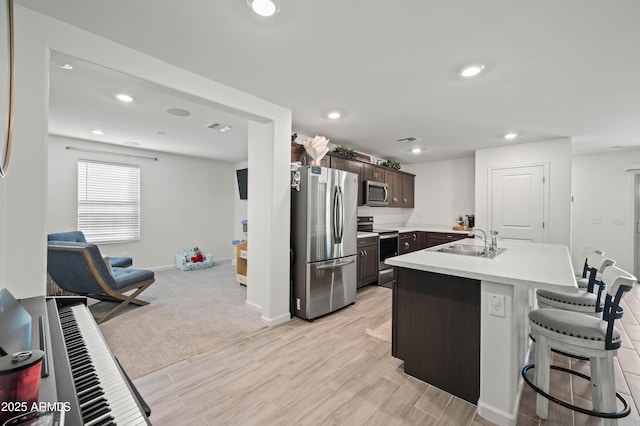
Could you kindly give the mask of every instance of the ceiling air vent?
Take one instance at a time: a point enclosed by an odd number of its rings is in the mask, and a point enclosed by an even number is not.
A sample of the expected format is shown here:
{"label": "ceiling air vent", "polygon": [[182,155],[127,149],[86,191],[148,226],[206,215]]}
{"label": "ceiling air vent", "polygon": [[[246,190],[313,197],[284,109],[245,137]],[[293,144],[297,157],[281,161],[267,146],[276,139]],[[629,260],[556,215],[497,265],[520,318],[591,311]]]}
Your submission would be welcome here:
{"label": "ceiling air vent", "polygon": [[408,143],[413,142],[420,141],[420,138],[411,136],[411,137],[402,138],[397,140],[397,142],[404,143]]}
{"label": "ceiling air vent", "polygon": [[217,127],[221,124],[217,122],[213,122],[209,124],[205,127],[207,128],[212,129],[218,128]]}

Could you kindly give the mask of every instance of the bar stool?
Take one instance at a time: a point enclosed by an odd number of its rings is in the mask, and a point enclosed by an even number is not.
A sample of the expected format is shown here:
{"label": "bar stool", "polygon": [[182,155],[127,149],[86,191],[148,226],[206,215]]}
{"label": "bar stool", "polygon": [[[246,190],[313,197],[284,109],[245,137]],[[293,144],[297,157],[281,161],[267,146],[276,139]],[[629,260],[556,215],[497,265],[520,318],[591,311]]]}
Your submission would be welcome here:
{"label": "bar stool", "polygon": [[600,250],[591,251],[590,247],[583,252],[585,259],[582,272],[581,274],[576,274],[576,280],[577,284],[580,289],[586,289],[588,285],[589,281],[588,275],[590,270],[589,261],[589,255],[594,254],[598,254],[604,256],[605,252]]}
{"label": "bar stool", "polygon": [[[569,409],[586,414],[604,418],[607,425],[617,425],[617,419],[627,416],[630,412],[629,406],[622,396],[615,391],[615,381],[613,359],[621,345],[620,333],[614,328],[615,320],[622,317],[624,311],[619,305],[622,295],[631,290],[637,278],[617,267],[611,266],[605,269],[602,275],[602,280],[607,287],[602,319],[575,312],[553,309],[537,309],[529,313],[529,323],[536,340],[534,364],[527,365],[520,371],[526,383],[538,393],[536,403],[536,414],[543,419],[548,418],[548,404],[549,400]],[[549,372],[550,368],[570,373],[591,381],[593,411],[575,406],[549,394]],[[562,367],[550,365],[552,349],[586,356],[590,359],[591,377]],[[616,411],[616,397],[622,402],[624,407],[621,411]],[[526,372],[535,368],[534,381],[528,378]]]}
{"label": "bar stool", "polygon": [[585,313],[590,315],[597,316],[603,311],[602,300],[602,294],[605,287],[601,280],[603,271],[608,267],[614,265],[615,261],[596,252],[589,255],[586,264],[589,271],[588,284],[584,290],[579,290],[578,293],[571,293],[557,292],[550,290],[538,289],[536,293],[538,304],[540,308],[553,308]]}

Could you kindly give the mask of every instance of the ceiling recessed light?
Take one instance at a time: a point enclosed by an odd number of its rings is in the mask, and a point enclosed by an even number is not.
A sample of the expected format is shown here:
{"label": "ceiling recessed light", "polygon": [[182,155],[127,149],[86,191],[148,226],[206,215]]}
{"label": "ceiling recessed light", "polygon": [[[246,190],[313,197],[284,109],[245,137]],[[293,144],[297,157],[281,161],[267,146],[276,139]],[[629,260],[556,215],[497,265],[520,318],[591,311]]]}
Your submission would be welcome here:
{"label": "ceiling recessed light", "polygon": [[126,141],[122,143],[125,145],[132,146],[140,146],[140,143],[133,141]]}
{"label": "ceiling recessed light", "polygon": [[113,95],[122,102],[129,103],[133,102],[134,100],[134,98],[130,95],[123,93],[117,93]]}
{"label": "ceiling recessed light", "polygon": [[418,154],[418,153],[422,152],[422,148],[416,147],[417,148],[413,148],[411,152],[414,154]]}
{"label": "ceiling recessed light", "polygon": [[171,109],[167,109],[167,113],[171,114],[171,115],[183,117],[188,116],[191,114],[190,112],[184,109],[178,108],[169,108]]}
{"label": "ceiling recessed light", "polygon": [[331,111],[333,112],[328,113],[327,117],[330,119],[334,120],[340,118],[341,116],[341,114],[340,113],[336,111]]}
{"label": "ceiling recessed light", "polygon": [[515,139],[519,135],[516,133],[512,132],[504,135],[504,139],[511,140]]}
{"label": "ceiling recessed light", "polygon": [[218,130],[221,132],[226,132],[232,129],[233,128],[229,126],[225,126],[221,128]]}
{"label": "ceiling recessed light", "polygon": [[96,135],[103,135],[104,133],[105,132],[99,129],[92,129],[91,132],[92,133]]}
{"label": "ceiling recessed light", "polygon": [[269,17],[274,15],[280,11],[280,5],[278,0],[247,0],[247,3],[252,10],[257,14],[264,17]]}
{"label": "ceiling recessed light", "polygon": [[468,65],[460,69],[458,73],[460,77],[470,78],[476,76],[480,73],[482,72],[485,67],[484,65],[480,64],[471,64],[473,65]]}
{"label": "ceiling recessed light", "polygon": [[165,135],[167,134],[166,131],[162,131],[160,130],[156,132],[158,135]]}

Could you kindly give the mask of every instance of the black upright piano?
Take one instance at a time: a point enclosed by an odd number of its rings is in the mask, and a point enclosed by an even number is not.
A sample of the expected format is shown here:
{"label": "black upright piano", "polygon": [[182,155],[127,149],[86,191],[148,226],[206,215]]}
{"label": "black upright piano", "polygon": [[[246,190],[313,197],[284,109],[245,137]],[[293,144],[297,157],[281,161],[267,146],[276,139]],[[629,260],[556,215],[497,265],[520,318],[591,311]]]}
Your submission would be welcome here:
{"label": "black upright piano", "polygon": [[19,300],[20,305],[25,308],[32,318],[32,349],[38,349],[45,352],[42,367],[42,375],[40,385],[39,402],[56,403],[69,403],[64,422],[67,426],[84,425],[148,425],[150,412],[149,408],[137,391],[111,352],[98,327],[86,305],[86,297],[33,297]]}

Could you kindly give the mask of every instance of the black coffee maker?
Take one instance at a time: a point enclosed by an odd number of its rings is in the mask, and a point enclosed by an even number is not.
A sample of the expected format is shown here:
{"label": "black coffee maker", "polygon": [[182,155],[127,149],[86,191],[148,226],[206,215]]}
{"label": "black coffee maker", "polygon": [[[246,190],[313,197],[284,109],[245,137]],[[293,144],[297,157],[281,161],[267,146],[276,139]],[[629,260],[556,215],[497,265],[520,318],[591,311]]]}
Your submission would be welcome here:
{"label": "black coffee maker", "polygon": [[466,215],[468,226],[468,227],[473,228],[475,227],[475,215]]}

